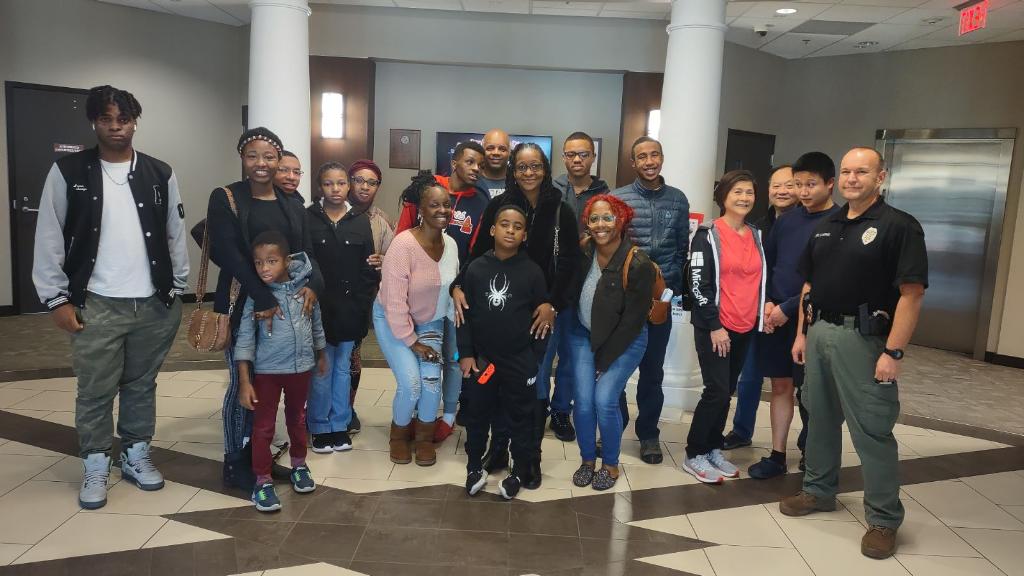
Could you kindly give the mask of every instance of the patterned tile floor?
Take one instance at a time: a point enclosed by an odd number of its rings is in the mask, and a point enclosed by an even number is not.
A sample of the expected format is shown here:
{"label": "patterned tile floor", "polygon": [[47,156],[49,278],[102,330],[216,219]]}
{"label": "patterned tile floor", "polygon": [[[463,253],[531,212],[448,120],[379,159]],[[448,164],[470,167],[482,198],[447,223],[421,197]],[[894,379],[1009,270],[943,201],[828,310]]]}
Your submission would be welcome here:
{"label": "patterned tile floor", "polygon": [[[700,485],[678,469],[689,418],[661,424],[666,460],[661,466],[642,465],[631,429],[626,433],[622,458],[624,474],[612,494],[573,487],[569,478],[580,461],[575,444],[544,439],[544,487],[508,504],[495,494],[498,478],[492,478],[485,493],[471,500],[463,492],[465,465],[459,431],[439,447],[439,463],[431,467],[391,464],[385,449],[394,381],[387,369],[367,368],[356,403],[363,425],[352,452],[310,456],[309,463],[321,487],[311,496],[281,491],[285,510],[272,516],[257,514],[242,494],[220,486],[220,403],[227,376],[223,370],[165,372],[159,377],[155,457],[169,482],[161,492],[143,493],[113,474],[108,506],[93,513],[79,510],[75,496],[81,472],[73,426],[75,383],[71,377],[0,382],[0,574],[97,574],[430,575],[494,574],[583,575],[827,575],[894,574],[920,576],[1024,575],[1024,438],[909,417],[897,427],[907,520],[899,533],[900,553],[893,559],[874,562],[859,555],[859,540],[864,530],[859,462],[847,435],[844,444],[841,506],[836,512],[795,519],[780,516],[776,500],[799,487],[799,473],[764,482],[743,478],[718,487]],[[769,428],[760,427],[751,447],[732,452],[733,461],[744,468],[768,453]],[[758,422],[767,424],[767,404],[761,404]]]}

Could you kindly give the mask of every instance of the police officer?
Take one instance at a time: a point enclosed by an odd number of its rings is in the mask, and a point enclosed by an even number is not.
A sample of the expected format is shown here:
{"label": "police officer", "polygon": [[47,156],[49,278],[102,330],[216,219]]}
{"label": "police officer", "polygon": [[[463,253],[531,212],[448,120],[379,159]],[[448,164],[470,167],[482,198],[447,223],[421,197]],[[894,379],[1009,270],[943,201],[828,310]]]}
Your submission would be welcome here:
{"label": "police officer", "polygon": [[864,476],[864,501],[868,530],[862,540],[861,551],[865,556],[881,559],[893,555],[896,547],[896,532],[904,517],[899,491],[897,443],[892,432],[899,413],[897,382],[905,349],[914,330],[927,284],[927,258],[923,231],[916,218],[885,203],[879,192],[887,174],[882,156],[874,149],[861,147],[850,150],[842,159],[838,186],[848,205],[819,224],[806,249],[799,269],[805,279],[799,325],[810,324],[805,334],[799,331],[793,347],[794,362],[806,365],[804,400],[811,418],[802,491],[781,501],[779,510],[790,517],[835,509],[841,453],[841,426],[845,416]]}

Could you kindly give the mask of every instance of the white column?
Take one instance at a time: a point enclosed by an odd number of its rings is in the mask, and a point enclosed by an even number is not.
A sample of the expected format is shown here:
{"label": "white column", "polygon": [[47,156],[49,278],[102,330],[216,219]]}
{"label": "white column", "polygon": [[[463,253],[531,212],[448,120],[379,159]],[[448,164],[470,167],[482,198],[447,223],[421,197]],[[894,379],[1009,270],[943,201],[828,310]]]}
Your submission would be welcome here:
{"label": "white column", "polygon": [[300,161],[306,174],[302,179],[299,191],[308,202],[310,198],[309,174],[315,168],[310,166],[310,99],[308,19],[311,13],[307,0],[250,0],[251,17],[248,98],[248,124],[250,128],[261,126],[268,128],[280,137],[286,149],[294,152]]}
{"label": "white column", "polygon": [[[727,28],[725,21],[726,0],[673,0],[672,6],[661,106],[660,140],[666,157],[663,172],[666,182],[681,189],[688,197],[691,213],[703,213],[705,221],[719,214],[713,200],[713,184],[719,174],[716,162],[725,35]],[[681,409],[691,410],[695,407],[703,386],[694,348],[692,328],[689,322],[689,314],[677,309],[673,315],[675,324],[666,356],[664,385],[666,411],[662,415],[670,420],[679,417]]]}

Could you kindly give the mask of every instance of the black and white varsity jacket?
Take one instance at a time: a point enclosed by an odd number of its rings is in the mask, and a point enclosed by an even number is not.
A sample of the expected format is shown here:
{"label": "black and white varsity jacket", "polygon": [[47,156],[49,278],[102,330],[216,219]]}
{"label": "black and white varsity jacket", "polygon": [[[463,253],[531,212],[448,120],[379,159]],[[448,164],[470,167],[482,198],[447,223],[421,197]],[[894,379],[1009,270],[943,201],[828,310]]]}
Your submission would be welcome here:
{"label": "black and white varsity jacket", "polygon": [[[39,298],[51,310],[67,303],[80,307],[85,304],[86,293],[98,251],[101,226],[118,224],[101,222],[103,210],[103,181],[98,147],[62,157],[54,163],[45,182],[39,208],[34,250],[33,279]],[[135,202],[150,265],[150,275],[158,297],[169,307],[185,291],[189,269],[184,213],[176,178],[170,166],[162,161],[136,151],[133,155],[129,171],[129,185]]]}

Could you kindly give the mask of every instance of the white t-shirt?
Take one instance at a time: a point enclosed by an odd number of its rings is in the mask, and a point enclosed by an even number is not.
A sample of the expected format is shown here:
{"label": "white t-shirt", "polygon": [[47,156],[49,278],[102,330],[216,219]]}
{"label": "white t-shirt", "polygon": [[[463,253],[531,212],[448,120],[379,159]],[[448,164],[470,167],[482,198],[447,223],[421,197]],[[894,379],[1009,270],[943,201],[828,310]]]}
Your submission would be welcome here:
{"label": "white t-shirt", "polygon": [[454,320],[454,307],[449,291],[449,287],[458,275],[459,270],[458,247],[454,239],[446,234],[442,234],[444,242],[444,250],[438,264],[441,281],[437,306],[433,320],[437,320],[444,317]]}
{"label": "white t-shirt", "polygon": [[128,182],[128,178],[131,162],[111,163],[101,160],[103,175],[103,204],[98,251],[92,274],[88,286],[89,291],[106,297],[141,298],[152,296],[156,291],[152,281],[149,261],[137,207]]}

